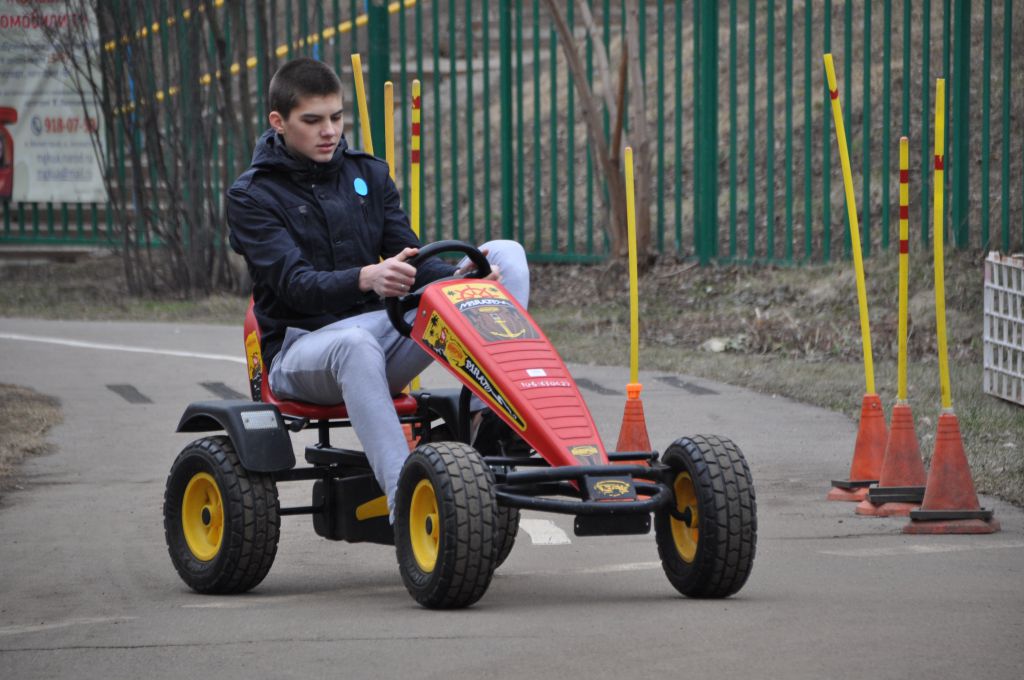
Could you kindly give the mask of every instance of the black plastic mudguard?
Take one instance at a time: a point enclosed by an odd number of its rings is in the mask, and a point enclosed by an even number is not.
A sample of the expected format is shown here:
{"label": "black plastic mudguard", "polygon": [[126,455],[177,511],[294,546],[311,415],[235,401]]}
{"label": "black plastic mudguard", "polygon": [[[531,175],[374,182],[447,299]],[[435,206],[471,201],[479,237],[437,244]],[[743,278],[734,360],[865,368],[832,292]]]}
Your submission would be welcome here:
{"label": "black plastic mudguard", "polygon": [[191,432],[226,431],[234,446],[245,469],[256,472],[277,472],[292,469],[296,462],[289,433],[276,406],[271,404],[242,400],[213,400],[191,403],[186,409],[177,427],[176,432]]}

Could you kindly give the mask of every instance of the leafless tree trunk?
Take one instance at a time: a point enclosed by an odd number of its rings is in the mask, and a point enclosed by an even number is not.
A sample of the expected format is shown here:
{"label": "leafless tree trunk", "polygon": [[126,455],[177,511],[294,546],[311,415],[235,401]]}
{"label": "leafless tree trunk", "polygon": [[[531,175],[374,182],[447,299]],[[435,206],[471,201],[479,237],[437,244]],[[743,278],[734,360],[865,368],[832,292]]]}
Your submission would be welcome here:
{"label": "leafless tree trunk", "polygon": [[618,257],[627,252],[626,227],[627,221],[625,188],[621,171],[612,161],[608,146],[605,142],[601,122],[599,101],[590,88],[579,52],[558,3],[553,0],[543,0],[551,16],[564,51],[570,71],[579,94],[592,150],[599,169],[608,189],[609,201],[613,219],[609,220],[609,235],[613,254]]}
{"label": "leafless tree trunk", "polygon": [[640,0],[628,0],[627,41],[620,64],[618,98],[613,102],[609,59],[602,42],[597,36],[597,30],[587,0],[577,0],[581,15],[589,35],[603,85],[604,105],[616,122],[610,145],[605,142],[600,113],[601,102],[589,87],[579,49],[568,26],[559,3],[554,0],[543,0],[553,21],[582,105],[592,152],[608,189],[611,217],[607,224],[613,257],[622,259],[628,256],[626,195],[623,170],[619,165],[625,97],[628,89],[634,114],[632,130],[636,184],[637,244],[642,263],[651,241],[650,208],[651,184],[648,171],[650,151],[645,112],[644,82],[639,59],[638,13]]}
{"label": "leafless tree trunk", "polygon": [[[100,36],[98,45],[84,25],[73,23],[45,28],[48,39],[64,56],[87,117],[103,119],[92,133],[94,148],[102,173],[122,254],[127,285],[133,294],[169,293],[180,296],[204,295],[218,288],[236,288],[235,274],[228,264],[227,234],[220,193],[250,161],[254,119],[247,76],[236,94],[230,84],[232,64],[238,62],[243,75],[248,41],[235,37],[244,32],[232,30],[236,48],[230,52],[216,11],[200,11],[201,0],[180,0],[174,4],[179,13],[187,7],[190,16],[147,36],[136,31],[145,21],[136,3],[113,3],[102,0],[64,0],[66,11],[95,15]],[[240,0],[230,0],[228,10],[240,27]],[[208,34],[214,35],[214,47],[206,48]]]}

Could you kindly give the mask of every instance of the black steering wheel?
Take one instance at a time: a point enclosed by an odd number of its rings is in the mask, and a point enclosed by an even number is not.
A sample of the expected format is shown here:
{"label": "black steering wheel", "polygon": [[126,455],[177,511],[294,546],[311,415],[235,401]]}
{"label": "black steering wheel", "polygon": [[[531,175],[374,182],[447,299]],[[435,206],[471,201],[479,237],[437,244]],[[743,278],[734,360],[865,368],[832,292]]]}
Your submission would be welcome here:
{"label": "black steering wheel", "polygon": [[[490,263],[479,249],[465,242],[456,240],[442,240],[420,247],[417,255],[405,262],[415,267],[427,259],[441,253],[452,252],[460,252],[467,256],[477,269],[462,275],[453,275],[435,280],[431,284],[441,281],[465,278],[485,278],[491,274]],[[404,337],[410,337],[412,326],[404,320],[405,312],[418,307],[424,287],[399,297],[384,297],[384,303],[389,319],[396,330]]]}

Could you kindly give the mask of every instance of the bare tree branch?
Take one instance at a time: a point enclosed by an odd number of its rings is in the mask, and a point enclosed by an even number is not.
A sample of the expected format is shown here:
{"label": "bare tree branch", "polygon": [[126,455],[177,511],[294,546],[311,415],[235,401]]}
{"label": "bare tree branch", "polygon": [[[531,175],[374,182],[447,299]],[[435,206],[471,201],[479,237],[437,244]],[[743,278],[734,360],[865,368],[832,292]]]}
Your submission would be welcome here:
{"label": "bare tree branch", "polygon": [[608,223],[613,252],[618,256],[622,253],[626,243],[625,239],[626,223],[625,189],[619,169],[612,163],[603,134],[597,97],[591,91],[579,52],[563,15],[555,0],[544,0],[545,5],[553,21],[584,110],[584,119],[586,123],[591,146],[598,163],[598,167],[606,182],[613,219]]}

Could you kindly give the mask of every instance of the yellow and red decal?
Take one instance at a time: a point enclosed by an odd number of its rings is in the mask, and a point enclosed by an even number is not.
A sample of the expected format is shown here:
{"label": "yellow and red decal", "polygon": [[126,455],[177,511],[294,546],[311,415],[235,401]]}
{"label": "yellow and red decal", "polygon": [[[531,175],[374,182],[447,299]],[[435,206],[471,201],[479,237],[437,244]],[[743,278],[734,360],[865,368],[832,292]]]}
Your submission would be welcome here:
{"label": "yellow and red decal", "polygon": [[261,355],[260,340],[256,331],[252,331],[246,336],[245,341],[246,360],[248,371],[251,395],[253,401],[261,401],[261,396],[263,364]]}
{"label": "yellow and red decal", "polygon": [[513,340],[536,339],[540,337],[539,333],[532,324],[500,288],[487,282],[455,284],[443,287],[444,295],[477,331],[485,342],[493,342]]}
{"label": "yellow and red decal", "polygon": [[462,342],[435,310],[424,328],[423,340],[429,348],[455,370],[466,377],[477,386],[485,398],[499,410],[507,415],[520,431],[524,431],[528,428],[526,422],[497,386],[495,382],[484,370]]}
{"label": "yellow and red decal", "polygon": [[569,451],[572,456],[582,464],[600,464],[600,451],[597,445],[578,445],[569,447]]}

